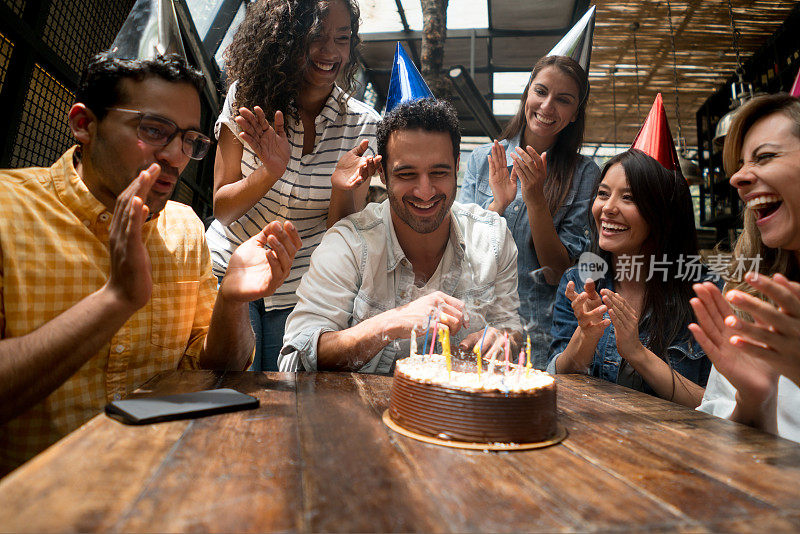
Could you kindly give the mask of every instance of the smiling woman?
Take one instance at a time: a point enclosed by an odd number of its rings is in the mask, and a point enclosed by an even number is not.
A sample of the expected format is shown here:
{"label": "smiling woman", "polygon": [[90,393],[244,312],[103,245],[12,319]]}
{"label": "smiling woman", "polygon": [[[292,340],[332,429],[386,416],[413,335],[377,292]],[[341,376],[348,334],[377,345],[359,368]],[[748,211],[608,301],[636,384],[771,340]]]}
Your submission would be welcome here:
{"label": "smiling woman", "polygon": [[800,187],[800,100],[785,94],[758,97],[747,104],[737,114],[726,138],[723,154],[725,169],[731,175],[730,182],[745,204],[743,231],[734,248],[734,256],[742,259],[752,272],[743,278],[732,270],[730,282],[725,285],[725,295],[706,284],[695,286],[697,297],[691,301],[697,316],[697,324],[691,326],[692,332],[706,351],[714,364],[700,410],[751,425],[800,442],[800,351],[797,346],[800,332]]}
{"label": "smiling woman", "polygon": [[282,343],[285,320],[297,301],[295,291],[310,262],[310,257],[326,230],[341,217],[363,208],[369,183],[364,178],[375,169],[375,132],[379,116],[373,109],[347,95],[354,85],[355,66],[350,60],[358,46],[359,9],[353,0],[260,0],[249,4],[246,16],[226,54],[230,87],[214,131],[219,141],[215,160],[214,221],[206,233],[217,276],[224,275],[231,250],[273,220],[293,222],[303,241],[286,282],[272,297],[251,304],[251,318],[258,342],[253,370],[277,370],[277,356]]}
{"label": "smiling woman", "polygon": [[500,214],[506,219],[518,249],[518,289],[523,323],[531,334],[533,364],[541,370],[546,366],[556,286],[565,269],[573,263],[588,244],[587,214],[592,189],[600,170],[591,159],[580,155],[578,151],[582,144],[589,87],[587,74],[575,60],[564,56],[548,56],[538,61],[534,67],[516,113],[497,141],[474,150],[467,164],[458,201],[475,203]]}
{"label": "smiling woman", "polygon": [[583,278],[578,267],[564,273],[556,298],[553,326],[554,341],[548,371],[566,373],[577,372],[586,373],[692,407],[699,405],[711,365],[700,346],[693,340],[687,328],[693,318],[690,303],[692,282],[682,267],[693,257],[697,257],[697,241],[689,187],[681,174],[667,170],[652,157],[636,149],[631,149],[611,159],[604,168],[592,206],[592,251],[607,263],[609,273],[594,280]]}

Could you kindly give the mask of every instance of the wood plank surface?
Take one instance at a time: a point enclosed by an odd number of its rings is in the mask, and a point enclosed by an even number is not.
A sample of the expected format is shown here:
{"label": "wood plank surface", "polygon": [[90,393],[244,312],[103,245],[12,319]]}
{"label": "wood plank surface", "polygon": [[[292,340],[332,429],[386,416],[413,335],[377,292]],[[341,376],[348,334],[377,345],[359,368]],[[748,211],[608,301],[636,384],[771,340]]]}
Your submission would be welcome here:
{"label": "wood plank surface", "polygon": [[389,435],[359,384],[363,384],[348,373],[297,374],[297,393],[298,417],[300,428],[301,453],[304,459],[303,482],[304,497],[303,504],[308,527],[312,531],[438,531],[445,520],[435,506],[435,496],[425,491],[425,487],[415,483],[417,476],[394,446]]}
{"label": "wood plank surface", "polygon": [[219,386],[232,388],[259,398],[261,406],[255,410],[242,411],[194,420],[184,432],[179,445],[163,461],[158,473],[113,529],[120,532],[146,532],[156,523],[165,532],[224,532],[304,530],[300,512],[301,492],[299,472],[296,467],[299,463],[296,421],[294,373],[276,374],[233,373],[226,376]]}
{"label": "wood plank surface", "polygon": [[280,531],[383,531],[470,532],[628,530],[745,532],[754,530],[795,531],[800,529],[800,453],[798,444],[590,377],[565,375],[557,376],[560,419],[570,433],[562,444],[538,450],[513,452],[466,451],[422,443],[391,431],[380,420],[388,405],[392,378],[345,373],[218,373],[178,371],[161,374],[141,387],[134,396],[157,395],[227,386],[260,398],[260,408],[198,419],[129,427],[100,415],[0,482],[0,531],[225,532]]}
{"label": "wood plank surface", "polygon": [[[764,509],[774,512],[779,508],[798,505],[800,470],[800,446],[793,442],[760,432],[755,429],[672,404],[669,418],[655,416],[665,407],[648,408],[646,404],[660,400],[643,394],[633,395],[621,391],[615,395],[586,395],[587,388],[570,381],[559,385],[566,398],[559,406],[567,418],[584,424],[576,426],[575,439],[566,444],[588,458],[597,458],[607,465],[627,458],[623,450],[633,449],[631,462],[658,459],[663,463],[650,479],[642,478],[642,484],[660,484],[672,477],[674,473],[667,467],[692,472],[681,476],[670,492],[663,494],[685,512],[699,513],[698,519],[711,519],[708,514],[722,518],[731,517]],[[619,402],[620,396],[639,397],[642,407],[638,410]],[[690,480],[699,485],[683,494],[683,483]],[[630,465],[624,471],[644,474],[640,466]],[[593,441],[609,443],[608,449],[599,449]],[[620,386],[610,384],[606,391],[625,390]],[[582,436],[577,429],[590,429],[591,434]],[[682,419],[692,421],[691,425],[682,424]],[[720,494],[714,489],[727,488]]]}

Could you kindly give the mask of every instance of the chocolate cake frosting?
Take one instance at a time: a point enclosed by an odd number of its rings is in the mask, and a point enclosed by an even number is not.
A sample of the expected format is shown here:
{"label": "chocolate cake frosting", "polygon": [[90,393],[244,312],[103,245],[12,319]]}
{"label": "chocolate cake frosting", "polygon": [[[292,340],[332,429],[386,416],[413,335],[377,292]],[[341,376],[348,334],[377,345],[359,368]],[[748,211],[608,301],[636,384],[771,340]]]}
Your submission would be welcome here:
{"label": "chocolate cake frosting", "polygon": [[540,371],[512,367],[510,372],[483,373],[480,380],[475,370],[464,369],[447,372],[443,355],[415,355],[397,362],[390,400],[389,415],[395,423],[412,432],[440,439],[479,443],[529,443],[546,441],[557,433],[556,388],[552,377]]}

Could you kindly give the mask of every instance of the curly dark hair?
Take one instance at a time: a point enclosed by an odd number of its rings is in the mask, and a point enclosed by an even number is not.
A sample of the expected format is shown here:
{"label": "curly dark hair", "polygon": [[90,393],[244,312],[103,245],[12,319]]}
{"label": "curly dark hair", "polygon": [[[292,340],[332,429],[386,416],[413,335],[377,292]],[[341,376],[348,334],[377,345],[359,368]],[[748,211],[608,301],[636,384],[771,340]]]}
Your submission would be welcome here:
{"label": "curly dark hair", "polygon": [[400,104],[384,117],[378,126],[376,137],[377,141],[378,154],[382,156],[382,164],[385,172],[388,159],[387,148],[389,137],[395,131],[420,129],[424,131],[445,133],[449,134],[452,143],[454,160],[459,160],[461,135],[457,113],[454,107],[446,101],[432,98],[423,98]]}
{"label": "curly dark hair", "polygon": [[[226,66],[229,86],[237,81],[235,108],[260,106],[268,117],[272,118],[279,109],[299,122],[299,112],[296,103],[303,79],[304,71],[299,65],[307,65],[309,44],[322,36],[324,22],[328,13],[329,0],[258,0],[248,6],[246,15],[225,54]],[[358,35],[360,11],[355,0],[337,0],[343,2],[350,15],[351,38],[350,43],[350,61],[343,68],[343,90],[349,94],[354,90],[357,65],[354,60],[360,40]]]}
{"label": "curly dark hair", "polygon": [[188,64],[184,58],[176,54],[169,54],[149,59],[122,59],[114,57],[107,52],[101,52],[91,58],[83,73],[81,82],[75,96],[75,102],[83,103],[101,121],[107,113],[107,108],[123,104],[129,96],[123,93],[120,83],[121,79],[131,79],[139,82],[150,77],[158,77],[170,82],[183,82],[192,85],[201,95],[204,87],[202,74]]}

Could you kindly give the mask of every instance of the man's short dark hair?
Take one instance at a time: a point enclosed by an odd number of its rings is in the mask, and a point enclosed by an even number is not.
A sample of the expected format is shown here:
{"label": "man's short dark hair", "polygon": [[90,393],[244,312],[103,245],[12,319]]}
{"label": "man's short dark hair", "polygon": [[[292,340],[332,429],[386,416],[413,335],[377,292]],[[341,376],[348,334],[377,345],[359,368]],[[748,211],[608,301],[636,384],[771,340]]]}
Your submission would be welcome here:
{"label": "man's short dark hair", "polygon": [[378,154],[382,156],[382,163],[385,172],[388,159],[387,146],[390,135],[395,131],[419,129],[430,132],[440,132],[449,134],[452,142],[454,161],[458,161],[460,153],[460,143],[461,137],[458,118],[456,111],[452,105],[445,101],[431,98],[426,98],[400,104],[388,113],[378,125],[377,136]]}
{"label": "man's short dark hair", "polygon": [[203,77],[201,73],[188,65],[185,59],[175,53],[144,60],[119,59],[104,52],[94,56],[89,62],[84,72],[81,83],[76,94],[75,102],[84,103],[94,114],[101,121],[107,112],[107,108],[122,104],[128,96],[123,94],[120,83],[122,79],[131,79],[138,82],[150,77],[158,77],[170,82],[184,82],[193,86],[200,94],[203,89]]}

